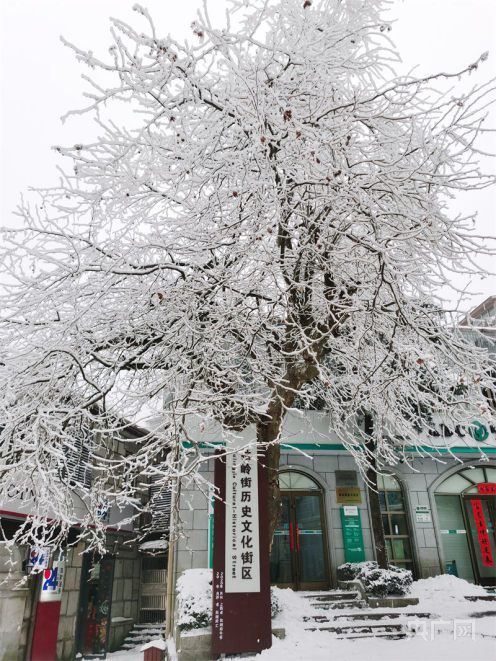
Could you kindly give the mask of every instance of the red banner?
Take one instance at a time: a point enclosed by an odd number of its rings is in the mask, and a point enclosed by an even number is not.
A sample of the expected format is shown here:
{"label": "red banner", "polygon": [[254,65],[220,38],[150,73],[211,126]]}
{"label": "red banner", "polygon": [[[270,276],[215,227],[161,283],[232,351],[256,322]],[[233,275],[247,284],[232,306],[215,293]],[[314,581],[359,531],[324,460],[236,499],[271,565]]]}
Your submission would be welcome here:
{"label": "red banner", "polygon": [[490,544],[482,503],[480,499],[472,499],[471,501],[474,519],[480,548],[481,552],[482,564],[487,567],[493,567],[494,565],[493,557]]}
{"label": "red banner", "polygon": [[494,483],[480,483],[478,484],[477,485],[477,490],[480,495],[496,495],[496,484]]}

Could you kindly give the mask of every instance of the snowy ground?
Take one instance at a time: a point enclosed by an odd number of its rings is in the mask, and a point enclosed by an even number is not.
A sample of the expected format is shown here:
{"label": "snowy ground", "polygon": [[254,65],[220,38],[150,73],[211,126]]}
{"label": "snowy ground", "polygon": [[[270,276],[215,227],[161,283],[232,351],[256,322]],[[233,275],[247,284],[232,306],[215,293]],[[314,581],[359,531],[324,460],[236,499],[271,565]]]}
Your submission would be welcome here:
{"label": "snowy ground", "polygon": [[[418,626],[417,633],[410,638],[399,640],[365,639],[353,641],[336,639],[334,634],[319,631],[311,632],[304,630],[308,624],[301,619],[305,612],[311,614],[311,605],[297,593],[287,590],[277,590],[277,595],[284,607],[274,622],[274,626],[285,627],[286,637],[283,641],[274,639],[272,648],[252,658],[262,661],[285,661],[289,659],[301,661],[377,661],[473,661],[477,659],[496,660],[496,616],[478,619],[469,617],[472,613],[490,611],[496,614],[496,602],[470,602],[464,599],[465,595],[484,594],[484,589],[447,575],[415,582],[410,596],[419,597],[419,604],[404,609],[405,613],[430,612],[438,616],[435,620],[418,620],[408,617],[404,620]],[[383,612],[396,609],[379,609]]]}
{"label": "snowy ground", "polygon": [[[419,598],[419,604],[404,609],[405,616],[401,621],[410,623],[418,631],[411,637],[401,640],[363,639],[354,641],[337,639],[333,633],[319,631],[307,632],[308,623],[303,620],[304,616],[315,614],[309,600],[291,590],[274,589],[283,608],[273,623],[274,627],[283,627],[287,631],[285,640],[274,639],[272,648],[249,659],[261,661],[375,661],[457,661],[496,660],[496,602],[469,602],[464,596],[485,594],[484,589],[448,575],[444,575],[415,582],[411,594]],[[137,648],[128,652],[119,652],[108,655],[110,661],[142,661],[143,655]],[[429,620],[417,619],[412,615],[416,612],[431,612],[435,618]],[[492,612],[490,617],[476,617],[481,612]],[[393,614],[396,609],[389,609]]]}

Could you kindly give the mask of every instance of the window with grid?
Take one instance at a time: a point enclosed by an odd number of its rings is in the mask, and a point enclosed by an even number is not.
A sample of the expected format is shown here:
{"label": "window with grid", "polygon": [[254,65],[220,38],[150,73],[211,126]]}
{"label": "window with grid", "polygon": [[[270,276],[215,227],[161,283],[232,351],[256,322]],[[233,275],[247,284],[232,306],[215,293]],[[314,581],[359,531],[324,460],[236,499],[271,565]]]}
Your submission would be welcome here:
{"label": "window with grid", "polygon": [[389,562],[397,567],[414,570],[412,545],[405,502],[400,485],[392,475],[378,475],[378,482],[379,497],[387,552]]}

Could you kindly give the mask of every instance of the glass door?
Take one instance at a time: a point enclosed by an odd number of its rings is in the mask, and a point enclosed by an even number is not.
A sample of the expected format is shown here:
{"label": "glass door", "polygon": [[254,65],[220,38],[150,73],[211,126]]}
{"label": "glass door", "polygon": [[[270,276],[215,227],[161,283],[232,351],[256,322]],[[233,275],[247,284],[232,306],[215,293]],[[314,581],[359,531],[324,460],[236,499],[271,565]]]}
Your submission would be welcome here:
{"label": "glass door", "polygon": [[281,499],[281,515],[278,528],[275,530],[270,560],[270,571],[271,583],[276,584],[281,587],[295,587],[294,559],[293,554],[294,548],[293,523],[290,513],[291,509],[290,496],[282,494]]}
{"label": "glass door", "polygon": [[295,553],[296,557],[298,574],[298,589],[324,589],[329,587],[326,557],[326,549],[322,511],[321,493],[313,493],[304,494],[293,494],[294,514]]}
{"label": "glass door", "polygon": [[473,496],[463,497],[467,524],[467,529],[473,561],[476,582],[483,585],[496,585],[496,496]]}
{"label": "glass door", "polygon": [[108,645],[108,640],[113,581],[114,563],[114,557],[108,555],[103,557],[95,555],[85,554],[83,561],[78,625],[77,650],[84,658],[105,658]]}
{"label": "glass door", "polygon": [[329,578],[322,498],[320,492],[286,492],[282,496],[282,512],[279,526],[275,533],[271,556],[271,582],[282,587],[290,587],[296,590],[325,589],[329,587]]}

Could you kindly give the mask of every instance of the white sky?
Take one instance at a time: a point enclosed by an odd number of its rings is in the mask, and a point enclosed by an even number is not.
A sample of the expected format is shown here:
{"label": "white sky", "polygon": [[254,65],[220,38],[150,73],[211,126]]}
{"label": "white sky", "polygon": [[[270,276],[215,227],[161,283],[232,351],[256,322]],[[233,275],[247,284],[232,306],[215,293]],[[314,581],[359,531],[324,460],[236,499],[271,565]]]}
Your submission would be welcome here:
{"label": "white sky", "polygon": [[[83,142],[96,134],[88,116],[70,120],[63,126],[59,117],[67,111],[84,105],[82,73],[87,73],[75,60],[71,51],[63,46],[59,39],[60,35],[80,46],[105,56],[110,42],[108,16],[116,16],[136,25],[142,18],[130,10],[134,0],[0,0],[0,75],[1,93],[0,116],[0,225],[13,225],[17,219],[11,214],[24,191],[30,186],[46,186],[56,182],[56,154],[50,150],[51,145]],[[475,73],[470,82],[480,82],[494,76],[496,71],[496,0],[393,0],[391,12],[398,19],[391,34],[403,59],[405,70],[418,65],[417,74],[441,71],[456,71],[476,60],[483,51],[490,51],[489,60]],[[159,32],[172,34],[178,38],[191,36],[190,26],[201,0],[140,0],[153,16]],[[457,207],[464,212],[479,210],[478,234],[496,235],[496,188],[475,194],[465,194],[457,202]],[[471,283],[472,298],[461,307],[467,308],[496,293],[496,277]],[[219,15],[223,10],[224,0],[214,0],[209,3]],[[496,138],[487,142],[487,149],[496,153]],[[480,257],[480,264],[491,269],[489,257]],[[490,161],[484,168],[496,172],[495,161]],[[496,108],[489,123],[496,128]]]}

